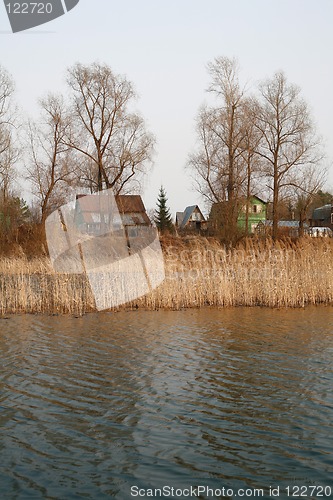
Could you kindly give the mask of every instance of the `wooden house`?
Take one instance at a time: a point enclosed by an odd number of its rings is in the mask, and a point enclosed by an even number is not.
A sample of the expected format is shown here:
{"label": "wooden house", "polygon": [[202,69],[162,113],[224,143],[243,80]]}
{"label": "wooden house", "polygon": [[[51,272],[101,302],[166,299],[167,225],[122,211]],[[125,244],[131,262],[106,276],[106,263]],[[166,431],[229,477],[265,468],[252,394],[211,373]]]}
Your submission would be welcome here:
{"label": "wooden house", "polygon": [[192,206],[188,206],[183,212],[176,212],[176,226],[179,230],[183,230],[192,231],[198,232],[206,228],[206,220],[197,204]]}
{"label": "wooden house", "polygon": [[151,223],[140,195],[118,195],[114,197],[105,195],[102,193],[91,196],[81,195],[76,196],[75,217],[76,224],[80,231],[92,235],[97,235],[102,234],[110,230],[115,230],[120,229],[122,225],[127,231],[128,235],[132,236],[136,236],[136,232],[138,226],[151,226]]}

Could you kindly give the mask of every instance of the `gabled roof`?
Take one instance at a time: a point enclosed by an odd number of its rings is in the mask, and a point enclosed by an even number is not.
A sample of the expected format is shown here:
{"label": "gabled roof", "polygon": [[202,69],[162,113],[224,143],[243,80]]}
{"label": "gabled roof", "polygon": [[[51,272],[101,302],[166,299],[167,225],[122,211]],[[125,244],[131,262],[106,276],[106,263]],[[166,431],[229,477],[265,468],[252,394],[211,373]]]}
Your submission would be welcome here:
{"label": "gabled roof", "polygon": [[150,225],[151,223],[140,195],[116,195],[115,198],[96,194],[95,196],[77,195],[77,200],[80,211],[81,212],[85,222],[90,223],[94,222],[94,216],[102,213],[106,214],[112,211],[112,205],[114,210],[115,210],[114,202],[116,202],[119,213],[122,218],[125,225],[140,225],[145,224]]}
{"label": "gabled roof", "polygon": [[[228,206],[228,201],[222,201],[218,202],[214,202],[211,207],[210,216],[211,219],[219,217],[224,213],[224,208]],[[264,205],[268,205],[268,202],[263,200],[259,196],[255,195],[250,195],[250,199],[255,199],[257,200]],[[246,203],[247,198],[244,196],[239,199],[240,202],[245,203]]]}
{"label": "gabled roof", "polygon": [[118,207],[119,212],[122,213],[132,213],[134,212],[145,213],[146,211],[144,204],[140,195],[117,195],[115,197]]}
{"label": "gabled roof", "polygon": [[[109,199],[104,196],[91,195],[80,194],[76,196],[76,206],[79,207],[82,212],[89,212],[87,213],[99,212],[102,210],[107,208],[105,202],[106,200],[109,201]],[[113,201],[111,197],[110,201]]]}
{"label": "gabled roof", "polygon": [[197,205],[192,205],[194,206],[188,206],[183,213],[183,217],[182,221],[180,225],[181,228],[184,228],[188,222],[191,216],[196,209],[198,209],[201,215],[202,219],[202,221],[205,221],[205,219],[200,209]]}
{"label": "gabled roof", "polygon": [[[142,199],[140,195],[116,195],[114,199],[115,199],[120,214],[131,213],[145,213],[146,211]],[[97,194],[92,196],[81,195],[77,195],[77,200],[79,200],[80,208],[82,211],[89,212],[100,212],[102,208],[107,208],[107,203],[109,200],[112,207],[113,197],[108,198],[107,196],[99,196]]]}
{"label": "gabled roof", "polygon": [[180,226],[183,220],[184,216],[184,212],[176,212],[176,223],[179,227]]}
{"label": "gabled roof", "polygon": [[251,195],[250,198],[255,198],[261,202],[263,204],[267,205],[268,203],[269,202],[265,201],[256,195]]}

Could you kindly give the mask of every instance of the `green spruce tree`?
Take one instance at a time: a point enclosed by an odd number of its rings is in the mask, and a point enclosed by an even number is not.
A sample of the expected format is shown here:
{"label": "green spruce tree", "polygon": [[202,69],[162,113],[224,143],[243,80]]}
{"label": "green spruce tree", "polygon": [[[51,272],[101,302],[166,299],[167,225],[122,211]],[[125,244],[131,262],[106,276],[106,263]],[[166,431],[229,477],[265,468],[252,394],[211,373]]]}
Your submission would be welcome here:
{"label": "green spruce tree", "polygon": [[162,185],[158,194],[157,207],[155,211],[154,222],[155,220],[156,225],[160,232],[173,232],[174,228],[170,211],[167,205],[167,198],[166,193]]}

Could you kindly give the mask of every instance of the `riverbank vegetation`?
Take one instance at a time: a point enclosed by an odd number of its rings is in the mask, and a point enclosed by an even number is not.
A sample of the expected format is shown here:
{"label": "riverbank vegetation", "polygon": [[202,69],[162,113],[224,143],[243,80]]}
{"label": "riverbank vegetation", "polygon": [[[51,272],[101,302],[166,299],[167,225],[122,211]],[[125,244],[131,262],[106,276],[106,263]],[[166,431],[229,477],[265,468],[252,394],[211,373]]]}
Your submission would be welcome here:
{"label": "riverbank vegetation", "polygon": [[[216,240],[197,237],[182,238],[171,237],[162,239],[162,244],[165,262],[166,278],[160,286],[147,295],[121,308],[172,309],[212,306],[220,307],[233,306],[302,307],[308,304],[333,304],[333,242],[327,238],[317,239],[303,238],[297,241],[287,239],[281,241],[246,239],[233,248],[228,248]],[[92,293],[87,278],[83,275],[58,274],[54,272],[47,257],[41,257],[30,260],[22,257],[0,259],[0,315],[13,313],[82,314],[96,310]]]}

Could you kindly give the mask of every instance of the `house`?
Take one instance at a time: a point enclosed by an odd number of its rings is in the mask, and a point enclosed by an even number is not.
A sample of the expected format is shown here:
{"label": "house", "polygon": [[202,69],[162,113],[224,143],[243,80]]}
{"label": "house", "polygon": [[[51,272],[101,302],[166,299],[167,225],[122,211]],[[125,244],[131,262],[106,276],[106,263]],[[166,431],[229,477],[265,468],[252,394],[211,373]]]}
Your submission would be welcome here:
{"label": "house", "polygon": [[183,212],[176,212],[176,227],[181,230],[198,231],[205,229],[206,225],[206,220],[197,204],[192,206],[188,206]]}
{"label": "house", "polygon": [[328,204],[321,207],[317,208],[313,210],[312,217],[310,220],[310,226],[313,227],[327,227],[331,229],[333,229],[333,204]]}
{"label": "house", "polygon": [[[239,204],[237,222],[237,227],[244,232],[247,224],[247,232],[250,234],[254,233],[258,223],[266,220],[267,212],[267,202],[256,196],[252,195],[248,201],[244,198],[238,201]],[[228,207],[228,202],[219,202],[212,205],[210,216],[211,227],[216,231],[217,230],[224,225],[224,221],[227,215]]]}
{"label": "house", "polygon": [[247,203],[244,203],[239,214],[237,223],[239,228],[245,231],[247,220],[247,231],[250,235],[254,233],[259,222],[265,221],[267,217],[267,202],[266,202],[257,196],[253,195],[249,199]]}
{"label": "house", "polygon": [[75,222],[80,231],[92,235],[99,235],[112,230],[121,229],[122,224],[129,236],[136,236],[137,226],[151,226],[151,223],[140,195],[125,195],[109,196],[101,192],[91,196],[81,195],[76,195],[75,216]]}

